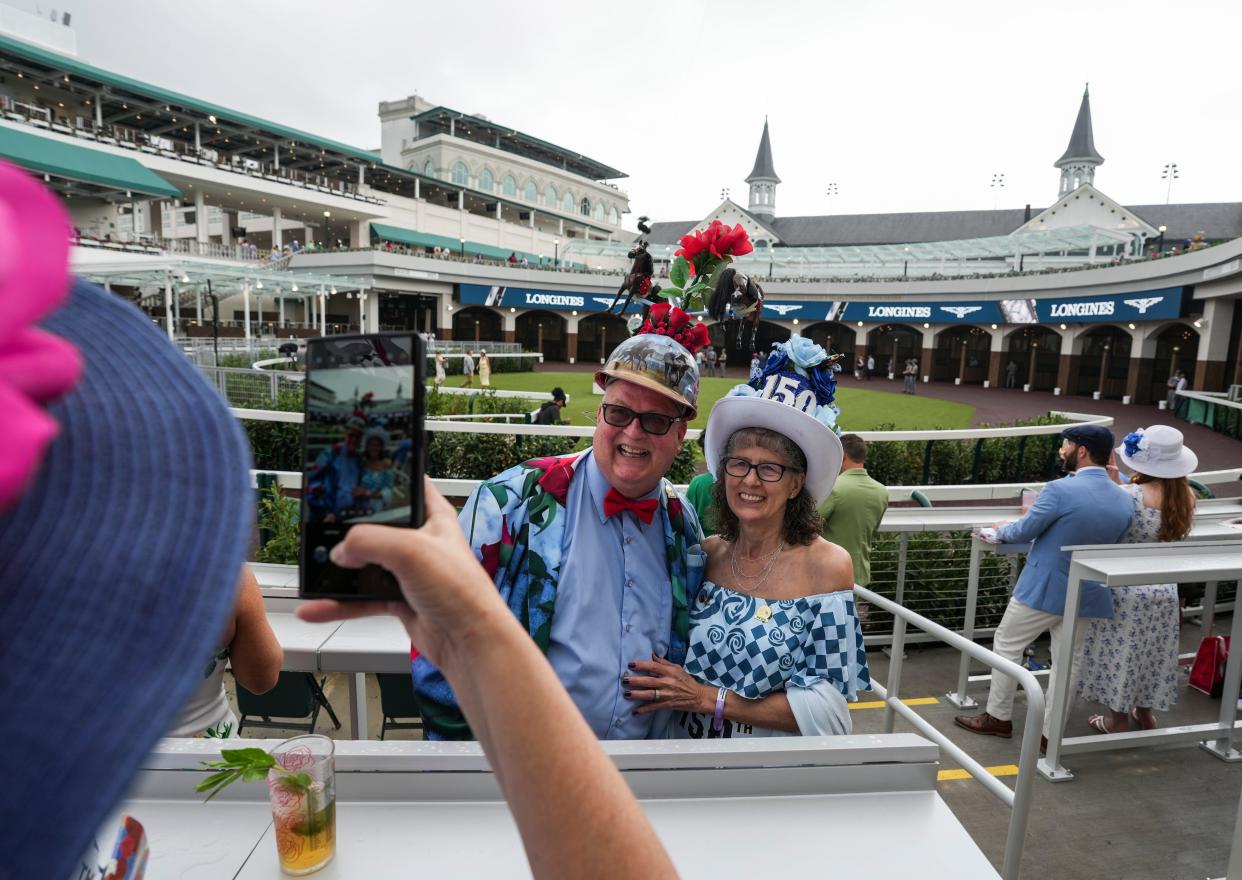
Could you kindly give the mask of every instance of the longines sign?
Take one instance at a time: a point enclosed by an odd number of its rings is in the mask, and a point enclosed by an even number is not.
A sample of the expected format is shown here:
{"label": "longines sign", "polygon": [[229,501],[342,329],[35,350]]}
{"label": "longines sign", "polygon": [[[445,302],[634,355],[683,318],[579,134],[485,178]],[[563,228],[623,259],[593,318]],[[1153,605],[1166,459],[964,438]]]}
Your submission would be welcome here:
{"label": "longines sign", "polygon": [[[605,312],[613,302],[613,296],[582,292],[573,292],[467,284],[458,284],[458,301],[464,305],[483,305],[497,308],[508,307],[531,309],[545,309],[555,311],[578,311],[590,313]],[[632,302],[626,313],[640,312],[642,307]]]}
{"label": "longines sign", "polygon": [[1173,287],[1133,293],[1099,297],[1085,297],[1030,300],[1036,322],[1047,323],[1133,322],[1146,320],[1176,318],[1180,314],[1182,287]]}

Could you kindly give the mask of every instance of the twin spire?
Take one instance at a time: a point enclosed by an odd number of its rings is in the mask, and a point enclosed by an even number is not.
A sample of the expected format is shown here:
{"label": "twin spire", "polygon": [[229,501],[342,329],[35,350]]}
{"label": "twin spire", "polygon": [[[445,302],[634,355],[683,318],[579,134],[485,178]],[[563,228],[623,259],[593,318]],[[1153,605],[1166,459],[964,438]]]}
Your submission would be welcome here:
{"label": "twin spire", "polygon": [[[1096,149],[1094,143],[1088,83],[1085,87],[1073,130],[1066,151],[1053,165],[1061,171],[1059,195],[1066,195],[1084,184],[1093,183],[1095,169],[1105,161]],[[768,120],[766,115],[762,134],[752,170],[746,179],[749,186],[748,212],[769,220],[775,217],[775,188],[781,181],[775,170],[769,132]]]}

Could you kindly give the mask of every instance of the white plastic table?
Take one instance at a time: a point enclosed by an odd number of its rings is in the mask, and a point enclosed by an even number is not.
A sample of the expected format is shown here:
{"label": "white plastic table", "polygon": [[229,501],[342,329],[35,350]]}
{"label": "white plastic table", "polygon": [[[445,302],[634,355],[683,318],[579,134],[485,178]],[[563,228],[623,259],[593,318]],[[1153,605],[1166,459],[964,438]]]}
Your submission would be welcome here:
{"label": "white plastic table", "polygon": [[[822,877],[828,863],[833,877],[997,878],[998,874],[936,792],[937,746],[912,733],[867,736],[609,743],[604,743],[684,877],[769,876],[773,870]],[[530,873],[514,823],[477,743],[337,742],[337,855],[316,878],[529,877]],[[193,791],[200,760],[212,758],[220,744],[201,740],[163,740],[146,764],[122,809],[147,825],[152,855],[150,877],[277,879],[280,875],[264,784],[236,785],[206,805]],[[275,741],[247,742],[269,748]]]}
{"label": "white plastic table", "polygon": [[[1074,635],[1082,622],[1076,614],[1066,614],[1058,655],[1054,657],[1052,674],[1057,677],[1057,700],[1047,709],[1051,714],[1047,754],[1037,765],[1039,772],[1052,782],[1072,780],[1073,774],[1059,763],[1061,755],[1197,741],[1205,751],[1227,762],[1242,761],[1242,753],[1232,747],[1232,740],[1237,730],[1237,697],[1242,681],[1242,652],[1232,651],[1227,662],[1219,722],[1112,734],[1063,738],[1063,733],[1069,705]],[[1087,546],[1067,548],[1072,551],[1066,595],[1066,608],[1078,609],[1083,581],[1097,581],[1109,587],[1139,584],[1229,580],[1242,576],[1242,540]],[[1235,610],[1231,630],[1232,644],[1242,644],[1242,615]]]}

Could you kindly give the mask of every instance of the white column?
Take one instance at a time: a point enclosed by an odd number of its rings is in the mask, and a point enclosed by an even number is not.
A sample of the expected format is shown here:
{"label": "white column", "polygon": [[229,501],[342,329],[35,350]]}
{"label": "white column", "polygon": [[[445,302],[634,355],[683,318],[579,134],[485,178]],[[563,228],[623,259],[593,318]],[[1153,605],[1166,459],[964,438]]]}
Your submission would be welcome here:
{"label": "white column", "polygon": [[359,187],[364,186],[365,184],[365,166],[360,164],[358,167],[358,183]]}
{"label": "white column", "polygon": [[368,247],[370,243],[370,225],[368,220],[359,220],[350,222],[350,248],[360,249]]}
{"label": "white column", "polygon": [[205,201],[205,193],[200,189],[195,189],[195,198],[196,236],[197,242],[201,245],[206,244],[209,240],[206,204]]}
{"label": "white column", "polygon": [[502,220],[502,206],[500,201],[498,200],[496,204],[495,211],[495,218],[498,222]]}
{"label": "white column", "polygon": [[379,332],[380,327],[378,293],[372,292],[366,292],[362,294],[365,307],[365,313],[366,319],[365,324],[366,332],[372,333]]}
{"label": "white column", "polygon": [[278,207],[273,207],[272,212],[272,218],[273,222],[272,231],[272,244],[274,248],[279,249],[282,247],[282,233],[281,229],[282,215],[282,210]]}
{"label": "white column", "polygon": [[250,310],[250,287],[248,282],[243,285],[243,308],[244,330],[244,336],[247,341],[251,340]]}
{"label": "white column", "polygon": [[201,290],[196,290],[196,323],[201,326],[203,322],[203,315],[202,310],[203,302],[203,298]]}
{"label": "white column", "polygon": [[367,312],[366,305],[367,297],[365,292],[359,291],[357,295],[357,299],[359,316],[359,328],[360,332],[368,332],[367,320]]}
{"label": "white column", "polygon": [[97,93],[93,99],[95,125],[97,129],[102,127],[103,123],[101,94]]}
{"label": "white column", "polygon": [[421,198],[420,191],[420,185],[421,181],[419,178],[415,178],[414,183],[414,199],[417,200]]}
{"label": "white column", "polygon": [[196,155],[201,149],[201,143],[200,126],[197,120],[194,125],[194,140]]}
{"label": "white column", "polygon": [[278,307],[278,327],[283,328],[285,321],[285,300],[283,296],[277,297]]}
{"label": "white column", "polygon": [[458,191],[458,211],[464,211],[464,191]]}
{"label": "white column", "polygon": [[274,166],[276,171],[280,171],[280,153],[278,144],[274,144],[273,150],[274,160]]}
{"label": "white column", "polygon": [[313,243],[314,239],[314,228],[307,224],[304,228],[304,245],[309,245]]}
{"label": "white column", "polygon": [[173,295],[171,277],[166,278],[164,293],[165,305],[165,316],[166,332],[170,340],[175,338],[173,322],[172,301]]}
{"label": "white column", "polygon": [[319,289],[317,306],[318,310],[319,328],[321,335],[327,335],[326,324],[326,300],[323,286]]}

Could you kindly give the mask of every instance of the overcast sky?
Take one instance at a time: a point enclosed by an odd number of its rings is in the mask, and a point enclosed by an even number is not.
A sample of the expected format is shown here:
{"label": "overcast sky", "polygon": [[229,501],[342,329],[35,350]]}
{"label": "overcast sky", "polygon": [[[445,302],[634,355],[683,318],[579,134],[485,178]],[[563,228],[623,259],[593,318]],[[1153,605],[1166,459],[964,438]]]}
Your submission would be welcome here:
{"label": "overcast sky", "polygon": [[[1123,204],[1164,202],[1163,164],[1176,161],[1181,174],[1172,191],[1173,202],[1242,201],[1242,79],[1236,59],[1242,1],[1216,0],[1180,6],[1153,2],[969,2],[796,0],[666,0],[656,3],[585,3],[578,0],[415,2],[360,0],[157,2],[146,0],[2,0],[27,11],[71,11],[81,58],[89,63],[360,147],[379,147],[378,102],[415,94],[461,111],[477,113],[622,169],[633,213],[660,219],[695,219],[714,208],[724,186],[741,205],[765,115],[769,117],[777,173],[779,216],[1044,206],[1055,196],[1059,173],[1051,166],[1067,145],[1085,81],[1090,81],[1096,146],[1105,159],[1095,183]],[[996,173],[1004,173],[1004,189],[989,187]]]}

